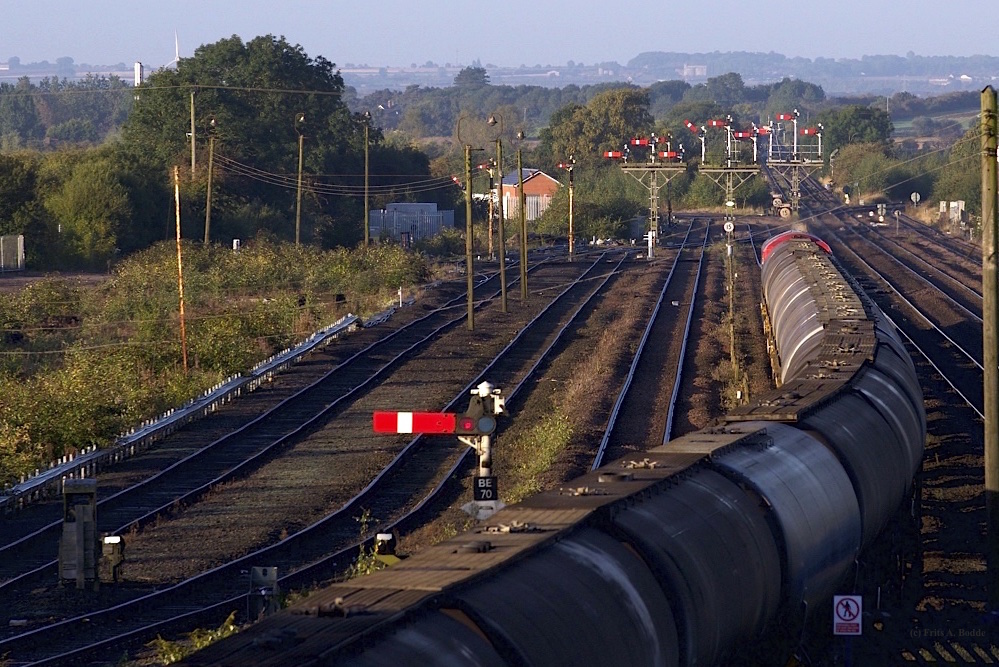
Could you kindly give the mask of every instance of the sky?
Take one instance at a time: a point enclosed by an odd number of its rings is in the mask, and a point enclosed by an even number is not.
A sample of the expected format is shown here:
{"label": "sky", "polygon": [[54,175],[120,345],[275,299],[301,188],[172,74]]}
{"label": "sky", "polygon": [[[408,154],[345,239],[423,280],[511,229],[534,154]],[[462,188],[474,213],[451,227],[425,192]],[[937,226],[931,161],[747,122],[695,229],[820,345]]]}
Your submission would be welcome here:
{"label": "sky", "polygon": [[69,57],[79,64],[110,65],[139,61],[153,70],[174,60],[175,32],[181,57],[191,57],[196,47],[238,34],[245,42],[262,35],[284,36],[289,43],[301,45],[309,57],[322,56],[337,65],[404,66],[423,63],[495,66],[625,63],[647,51],[699,52],[728,51],[774,52],[793,57],[857,58],[863,55],[999,55],[993,0],[825,0],[775,0],[684,2],[621,0],[502,0],[498,2],[441,0],[153,0],[0,0],[0,64],[15,56],[24,64]]}

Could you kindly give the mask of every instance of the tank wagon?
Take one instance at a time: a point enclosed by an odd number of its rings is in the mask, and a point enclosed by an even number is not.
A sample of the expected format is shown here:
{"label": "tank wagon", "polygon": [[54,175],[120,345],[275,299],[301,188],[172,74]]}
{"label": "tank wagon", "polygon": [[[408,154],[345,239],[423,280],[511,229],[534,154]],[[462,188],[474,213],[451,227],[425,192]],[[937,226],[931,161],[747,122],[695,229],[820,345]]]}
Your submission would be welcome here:
{"label": "tank wagon", "polygon": [[837,266],[826,245],[810,236],[791,231],[768,241],[763,268],[765,307],[779,365],[780,387],[728,415],[719,425],[680,437],[635,457],[613,461],[564,487],[540,493],[493,515],[480,527],[369,576],[335,585],[188,659],[190,665],[577,665],[584,664],[681,665],[732,664],[739,643],[758,635],[778,614],[802,617],[836,592],[850,592],[847,579],[859,552],[876,538],[907,493],[922,457],[926,419],[914,367],[892,325]]}

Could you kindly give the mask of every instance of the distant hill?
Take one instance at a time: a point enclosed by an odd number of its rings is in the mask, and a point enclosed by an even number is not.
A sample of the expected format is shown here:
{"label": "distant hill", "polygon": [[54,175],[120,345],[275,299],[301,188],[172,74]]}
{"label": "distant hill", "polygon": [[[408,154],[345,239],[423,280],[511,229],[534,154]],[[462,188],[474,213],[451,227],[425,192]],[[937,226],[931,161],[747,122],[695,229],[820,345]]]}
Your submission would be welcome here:
{"label": "distant hill", "polygon": [[[788,57],[774,52],[715,52],[702,53],[644,52],[624,64],[613,62],[507,67],[484,64],[492,83],[499,85],[539,85],[547,87],[623,82],[644,86],[660,81],[680,79],[695,84],[729,72],[738,72],[747,85],[776,82],[786,78],[800,79],[820,85],[830,95],[849,94],[890,95],[904,91],[919,95],[936,95],[953,91],[971,91],[999,81],[999,57],[982,55],[964,56],[871,55],[850,59]],[[448,87],[464,65],[428,63],[422,65],[392,66],[347,65],[340,68],[345,82],[363,95],[374,90],[403,90],[409,86]],[[78,79],[89,73],[131,78],[132,67],[123,63],[105,66],[74,63],[73,58],[60,58],[54,63],[23,63],[12,57],[6,64],[0,62],[0,81],[10,81],[26,75],[34,80],[46,77]]]}
{"label": "distant hill", "polygon": [[[776,82],[786,78],[800,79],[822,86],[827,94],[890,95],[904,91],[919,95],[937,95],[953,91],[972,91],[999,80],[999,57],[987,56],[959,57],[955,56],[875,55],[854,59],[788,57],[778,53],[716,52],[707,53],[644,52],[623,65],[616,62],[586,64],[570,62],[559,66],[504,67],[484,65],[493,84],[557,87],[627,81],[643,87],[659,81],[681,79],[693,84],[730,72],[738,72],[747,85]],[[347,67],[342,70],[345,82],[363,94],[376,89],[404,89],[410,85],[447,87],[463,66],[448,64],[440,67],[429,63],[419,67]]]}

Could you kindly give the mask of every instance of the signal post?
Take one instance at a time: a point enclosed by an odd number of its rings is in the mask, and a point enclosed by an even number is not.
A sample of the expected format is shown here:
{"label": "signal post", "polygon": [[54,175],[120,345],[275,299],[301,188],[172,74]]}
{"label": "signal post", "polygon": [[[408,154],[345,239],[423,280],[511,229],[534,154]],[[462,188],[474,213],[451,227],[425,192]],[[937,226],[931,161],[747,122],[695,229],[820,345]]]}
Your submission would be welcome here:
{"label": "signal post", "polygon": [[687,172],[682,144],[674,151],[671,135],[658,136],[653,133],[648,137],[633,137],[629,143],[648,154],[645,160],[629,162],[631,150],[626,144],[622,151],[604,151],[603,158],[621,161],[621,168],[649,191],[649,221],[645,238],[648,242],[648,258],[653,259],[654,248],[659,232],[659,193],[674,177]]}
{"label": "signal post", "polygon": [[475,449],[478,456],[478,467],[473,486],[473,501],[462,508],[474,517],[484,519],[505,506],[499,499],[497,478],[492,474],[492,436],[496,429],[496,417],[505,412],[505,401],[500,390],[488,382],[483,382],[471,390],[471,399],[465,413],[377,411],[373,413],[373,427],[375,432],[388,433],[455,434],[461,442]]}

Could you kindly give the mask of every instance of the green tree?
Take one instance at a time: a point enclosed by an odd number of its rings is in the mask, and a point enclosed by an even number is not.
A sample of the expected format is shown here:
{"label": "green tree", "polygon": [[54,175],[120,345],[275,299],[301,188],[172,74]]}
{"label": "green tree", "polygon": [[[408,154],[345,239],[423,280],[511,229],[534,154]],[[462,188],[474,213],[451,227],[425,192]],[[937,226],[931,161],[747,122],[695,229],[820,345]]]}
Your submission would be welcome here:
{"label": "green tree", "polygon": [[746,89],[740,74],[733,72],[714,77],[708,78],[705,85],[705,89],[709,99],[714,101],[726,108],[730,108],[746,99]]}
{"label": "green tree", "polygon": [[47,196],[45,206],[61,229],[62,246],[72,264],[93,269],[107,268],[107,263],[118,253],[118,237],[133,213],[127,190],[118,180],[110,162],[106,160],[82,161],[74,167],[70,176],[60,188]]}
{"label": "green tree", "polygon": [[842,147],[836,155],[833,172],[833,176],[836,182],[847,184],[859,183],[860,192],[855,194],[860,195],[864,193],[878,193],[884,191],[889,183],[889,169],[894,165],[887,154],[885,146],[877,141],[872,143],[854,143]]}
{"label": "green tree", "polygon": [[796,79],[785,78],[779,83],[773,86],[767,98],[763,115],[772,118],[781,113],[789,113],[796,108],[801,112],[814,111],[825,101],[825,93],[820,86]]}
{"label": "green tree", "polygon": [[981,215],[981,159],[980,132],[977,127],[968,131],[961,140],[954,145],[949,152],[947,164],[941,169],[933,188],[932,200],[944,201],[965,200],[966,210],[973,215]]}
{"label": "green tree", "polygon": [[77,144],[83,144],[96,142],[99,138],[97,130],[91,121],[77,118],[74,118],[59,124],[51,126],[47,129],[46,134],[47,139],[62,143]]}
{"label": "green tree", "polygon": [[3,143],[0,148],[8,149],[24,145],[43,136],[44,129],[39,122],[35,106],[32,86],[29,77],[20,77],[15,85],[0,82],[0,139]]}
{"label": "green tree", "polygon": [[[176,70],[157,70],[136,93],[137,99],[123,133],[125,147],[133,159],[152,160],[163,172],[182,164],[183,219],[192,221],[182,232],[189,237],[202,237],[207,181],[208,122],[214,118],[214,149],[217,168],[214,172],[212,238],[240,237],[263,231],[286,240],[295,236],[298,153],[300,136],[303,156],[303,183],[301,238],[306,242],[353,244],[363,238],[363,179],[366,124],[371,174],[382,178],[371,183],[382,193],[397,184],[401,187],[391,194],[404,200],[408,196],[402,183],[429,171],[428,161],[417,159],[414,152],[386,146],[376,118],[369,121],[345,106],[343,81],[334,64],[322,57],[310,58],[299,45],[292,46],[283,38],[266,35],[245,43],[237,36],[199,47],[192,58],[181,59]],[[193,93],[195,121],[197,172],[190,175],[190,122]],[[419,123],[433,124],[434,118],[420,119]]]}
{"label": "green tree", "polygon": [[24,232],[24,228],[19,228],[15,223],[15,215],[32,201],[34,197],[36,171],[30,160],[26,157],[0,154],[0,234],[19,234]]}
{"label": "green tree", "polygon": [[[615,165],[604,165],[595,169],[580,169],[577,164],[574,174],[574,233],[578,243],[583,244],[592,237],[607,238],[624,238],[627,234],[627,221],[643,214],[645,204],[639,186]],[[567,188],[561,188],[555,194],[551,203],[535,224],[536,230],[541,234],[554,237],[566,237],[568,230],[568,199]]]}
{"label": "green tree", "polygon": [[572,155],[581,166],[594,166],[600,163],[602,152],[610,150],[618,150],[637,134],[646,135],[653,130],[653,119],[648,110],[649,100],[647,92],[641,89],[619,88],[603,92],[594,97],[586,106],[572,105],[561,110],[553,116],[549,124],[549,131],[541,135],[541,154],[559,159]]}
{"label": "green tree", "polygon": [[824,126],[823,136],[825,149],[830,152],[846,145],[858,143],[876,143],[886,147],[889,146],[894,128],[889,114],[885,110],[858,105],[850,105],[829,110],[820,115],[819,120]]}
{"label": "green tree", "polygon": [[684,95],[691,87],[689,83],[681,80],[673,80],[656,82],[649,86],[648,91],[650,102],[650,111],[655,117],[659,118],[663,116],[676,104],[681,101]]}
{"label": "green tree", "polygon": [[481,67],[464,67],[454,78],[454,85],[459,88],[464,87],[475,87],[484,86],[489,84],[489,78],[486,70]]}

